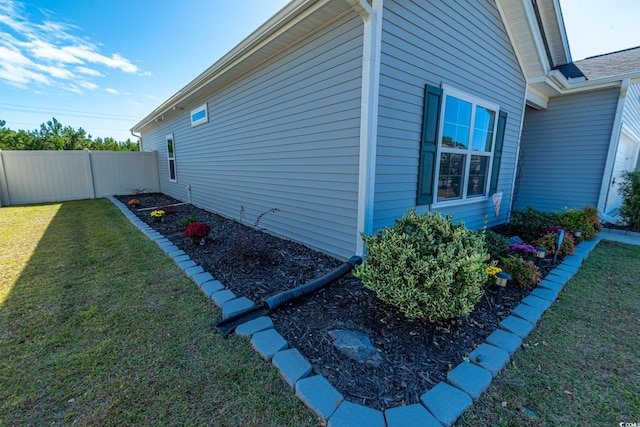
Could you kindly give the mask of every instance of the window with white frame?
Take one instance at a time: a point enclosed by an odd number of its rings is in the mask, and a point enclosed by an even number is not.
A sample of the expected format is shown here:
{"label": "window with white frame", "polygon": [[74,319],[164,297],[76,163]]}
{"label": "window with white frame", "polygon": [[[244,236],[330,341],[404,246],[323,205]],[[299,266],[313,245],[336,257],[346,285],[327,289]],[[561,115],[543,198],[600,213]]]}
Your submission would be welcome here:
{"label": "window with white frame", "polygon": [[175,144],[173,133],[166,136],[167,152],[168,161],[169,179],[172,182],[177,182],[176,169]]}
{"label": "window with white frame", "polygon": [[496,191],[506,119],[506,113],[500,111],[499,106],[451,88],[440,88],[427,85],[425,92],[425,106],[418,187],[418,204],[442,203],[469,200],[485,197]]}

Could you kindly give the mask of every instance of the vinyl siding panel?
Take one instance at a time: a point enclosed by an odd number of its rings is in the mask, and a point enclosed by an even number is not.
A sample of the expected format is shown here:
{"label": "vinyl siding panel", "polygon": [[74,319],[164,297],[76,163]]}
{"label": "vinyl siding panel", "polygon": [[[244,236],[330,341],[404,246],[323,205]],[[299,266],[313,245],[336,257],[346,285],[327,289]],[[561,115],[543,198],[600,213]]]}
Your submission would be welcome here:
{"label": "vinyl siding panel", "polygon": [[436,208],[445,214],[452,213],[472,228],[482,227],[489,212],[489,226],[506,221],[516,160],[516,154],[525,95],[525,80],[494,1],[454,3],[443,1],[431,1],[387,0],[385,4],[383,19],[380,88],[374,224],[375,229],[390,225],[410,208],[429,209],[429,205],[416,207],[419,148],[420,144],[425,84],[438,85],[442,83],[498,105],[508,113],[507,127],[498,190],[504,192],[500,219],[495,219],[491,202],[485,199],[455,206]]}
{"label": "vinyl siding panel", "polygon": [[523,154],[522,174],[514,208],[521,209],[531,206],[544,211],[557,211],[566,208],[581,208],[586,205],[597,206],[620,89],[608,89],[558,97],[550,99],[547,110],[537,110],[527,107],[521,143]]}
{"label": "vinyl siding panel", "polygon": [[[245,207],[247,223],[253,223],[259,214],[272,208],[280,211],[262,217],[260,226],[272,233],[292,239],[340,257],[353,255],[357,239],[357,206],[362,58],[362,19],[354,12],[344,16],[225,86],[216,88],[205,97],[184,108],[184,113],[143,134],[145,148],[158,151],[158,165],[162,192],[182,200],[187,198],[186,186],[191,184],[192,200],[195,205],[235,219],[239,218],[241,206]],[[165,138],[167,133],[175,133],[177,183],[169,182]],[[209,123],[192,128],[189,119],[189,110],[206,101],[208,105]]]}

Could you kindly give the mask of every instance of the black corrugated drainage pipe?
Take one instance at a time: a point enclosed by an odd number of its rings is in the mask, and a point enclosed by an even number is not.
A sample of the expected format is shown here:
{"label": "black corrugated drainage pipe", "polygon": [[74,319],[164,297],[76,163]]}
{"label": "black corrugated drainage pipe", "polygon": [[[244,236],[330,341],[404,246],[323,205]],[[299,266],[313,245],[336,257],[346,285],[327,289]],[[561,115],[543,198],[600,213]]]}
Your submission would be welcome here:
{"label": "black corrugated drainage pipe", "polygon": [[220,321],[216,325],[226,338],[237,326],[249,321],[268,314],[285,304],[308,295],[340,279],[346,275],[357,265],[362,264],[362,257],[355,255],[336,269],[329,273],[304,285],[275,295],[265,300],[261,306]]}

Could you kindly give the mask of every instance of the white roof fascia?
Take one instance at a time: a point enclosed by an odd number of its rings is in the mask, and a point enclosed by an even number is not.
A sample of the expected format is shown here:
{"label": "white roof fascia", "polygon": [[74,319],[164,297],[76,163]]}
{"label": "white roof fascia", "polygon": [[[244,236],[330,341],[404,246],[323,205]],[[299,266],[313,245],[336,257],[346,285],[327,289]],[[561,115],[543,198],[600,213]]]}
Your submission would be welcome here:
{"label": "white roof fascia", "polygon": [[501,0],[496,1],[496,5],[504,25],[511,44],[513,48],[521,71],[526,80],[529,76],[527,70],[524,64],[520,50],[515,37],[511,30],[511,26],[508,24],[508,20]]}
{"label": "white roof fascia", "polygon": [[555,9],[557,13],[556,14],[563,44],[566,57],[567,57],[567,63],[571,63],[572,61],[571,53],[565,25],[564,21],[561,7],[560,0],[553,0],[554,2]]}
{"label": "white roof fascia", "polygon": [[640,72],[635,72],[606,77],[590,80],[584,80],[576,82],[569,81],[559,70],[552,70],[548,75],[548,81],[554,83],[554,86],[558,87],[562,94],[591,90],[615,87],[620,87],[625,80],[628,80],[632,84],[640,82]]}
{"label": "white roof fascia", "polygon": [[242,59],[250,55],[252,51],[265,44],[277,34],[282,32],[294,22],[307,16],[331,2],[331,0],[293,0],[264,24],[252,33],[240,43],[192,81],[162,104],[133,127],[132,131],[138,132],[158,117],[170,110],[182,100],[194,93],[201,87],[205,85],[216,77],[232,67]]}
{"label": "white roof fascia", "polygon": [[609,143],[609,147],[602,180],[598,203],[598,211],[604,214],[609,191],[611,190],[610,185],[611,180],[622,127],[622,116],[625,102],[627,97],[627,93],[630,83],[630,79],[626,78],[620,82],[621,84],[621,88],[618,101],[613,125]]}
{"label": "white roof fascia", "polygon": [[530,1],[524,1],[524,7],[526,14],[526,18],[531,29],[533,34],[537,52],[538,53],[538,57],[545,71],[551,70],[551,65],[548,60],[546,51],[544,45],[543,36],[540,31],[533,6]]}

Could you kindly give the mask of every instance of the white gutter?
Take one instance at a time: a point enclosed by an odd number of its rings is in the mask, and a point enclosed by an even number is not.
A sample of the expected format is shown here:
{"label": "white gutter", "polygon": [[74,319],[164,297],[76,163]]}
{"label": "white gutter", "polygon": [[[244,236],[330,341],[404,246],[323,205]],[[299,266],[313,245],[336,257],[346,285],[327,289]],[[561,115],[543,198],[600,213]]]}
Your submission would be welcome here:
{"label": "white gutter", "polygon": [[364,22],[361,109],[359,162],[358,209],[357,218],[356,250],[355,255],[362,256],[364,252],[364,243],[361,237],[361,233],[369,235],[373,230],[373,218],[374,206],[377,133],[379,80],[382,21],[383,0],[374,0],[370,6],[365,0],[347,0],[354,10],[360,14]]}
{"label": "white gutter", "polygon": [[626,79],[622,80],[620,92],[609,144],[609,148],[606,161],[605,168],[603,175],[597,209],[600,213],[605,214],[606,204],[609,192],[611,188],[610,183],[612,178],[613,170],[622,128],[622,117],[628,89],[630,85],[630,79]]}

